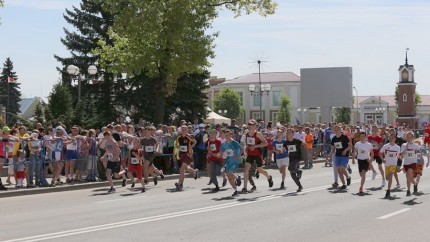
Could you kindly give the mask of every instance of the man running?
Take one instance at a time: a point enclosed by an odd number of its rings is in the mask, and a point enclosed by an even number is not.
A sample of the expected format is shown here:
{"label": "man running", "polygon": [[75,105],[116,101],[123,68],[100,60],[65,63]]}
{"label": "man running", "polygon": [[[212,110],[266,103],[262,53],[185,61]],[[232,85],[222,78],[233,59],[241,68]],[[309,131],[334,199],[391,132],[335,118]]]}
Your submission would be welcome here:
{"label": "man running", "polygon": [[292,128],[288,128],[290,129],[287,129],[287,138],[284,144],[284,148],[287,150],[288,154],[289,163],[288,165],[288,169],[294,182],[295,182],[298,187],[297,192],[301,192],[303,189],[302,185],[300,181],[302,174],[302,170],[299,169],[300,160],[302,155],[301,152],[301,147],[305,145],[304,144],[301,140],[294,138],[294,131]]}
{"label": "man running", "polygon": [[[246,135],[246,148],[248,156],[245,163],[244,178],[244,186],[241,193],[248,193],[247,187],[247,183],[250,175],[250,170],[253,164],[256,164],[258,173],[264,175],[268,179],[269,187],[273,187],[273,182],[272,178],[265,169],[262,168],[263,164],[262,157],[261,148],[267,146],[267,142],[261,133],[256,131],[256,123],[251,120],[248,123],[248,129],[249,131]],[[251,191],[255,191],[257,186],[253,185]]]}
{"label": "man running", "polygon": [[225,130],[226,142],[222,144],[221,149],[222,155],[225,160],[225,171],[227,174],[228,180],[235,192],[231,195],[234,197],[239,195],[237,189],[237,187],[241,185],[241,177],[239,176],[236,177],[234,173],[236,173],[241,160],[242,147],[237,141],[233,140],[232,136],[232,132],[229,130]]}
{"label": "man running", "polygon": [[183,184],[185,176],[185,171],[190,173],[194,176],[194,180],[198,178],[198,169],[194,169],[190,166],[192,161],[191,156],[192,158],[192,152],[193,148],[196,144],[195,139],[188,134],[188,127],[184,124],[181,128],[181,134],[177,136],[176,143],[176,147],[179,152],[179,159],[178,166],[180,169],[180,174],[178,183],[175,183],[176,189],[179,191],[183,189]]}
{"label": "man running", "polygon": [[[379,155],[379,152],[383,144],[383,138],[378,134],[379,130],[377,126],[373,125],[371,129],[371,135],[368,136],[368,141],[372,144],[374,157],[373,157],[377,164],[382,177],[382,185],[380,186],[384,187],[386,183],[383,166],[382,165],[382,161]],[[377,173],[372,164],[371,163],[370,167],[373,171],[372,180],[376,179]]]}
{"label": "man running", "polygon": [[159,144],[155,138],[150,134],[151,127],[146,127],[143,131],[143,137],[140,141],[140,143],[142,147],[143,156],[144,160],[143,164],[144,182],[147,183],[148,181],[149,174],[151,173],[152,177],[153,177],[154,185],[158,185],[158,175],[159,175],[163,178],[165,177],[164,176],[161,171],[160,171],[154,166],[155,152],[159,150]]}
{"label": "man running", "polygon": [[287,142],[283,138],[283,133],[281,129],[278,129],[276,138],[273,142],[273,151],[275,155],[276,161],[279,171],[280,172],[282,176],[282,180],[281,184],[280,189],[285,189],[285,185],[284,183],[286,175],[286,168],[289,164],[288,152],[286,148],[285,142]]}
{"label": "man running", "polygon": [[215,192],[219,192],[219,187],[217,177],[217,173],[218,175],[221,171],[222,165],[223,164],[222,159],[220,155],[221,149],[221,141],[216,138],[217,133],[214,129],[214,131],[210,132],[208,144],[207,149],[207,161],[210,167],[211,168],[207,169],[209,174],[210,174],[210,180],[208,184],[208,185],[215,184],[215,188],[211,191]]}
{"label": "man running", "polygon": [[137,138],[136,138],[133,143],[133,147],[130,146],[130,162],[128,165],[127,175],[130,180],[132,180],[132,184],[131,187],[134,188],[135,184],[133,174],[134,171],[136,173],[137,181],[141,183],[142,187],[142,193],[146,191],[145,184],[144,179],[143,181],[142,170],[143,165],[142,162],[142,150],[138,148],[139,146],[139,142]]}
{"label": "man running", "polygon": [[379,156],[381,160],[385,165],[385,172],[386,178],[388,181],[388,185],[386,193],[385,198],[390,198],[391,194],[390,194],[392,182],[393,174],[396,173],[397,165],[398,158],[400,157],[400,148],[396,143],[395,145],[396,135],[394,134],[390,134],[389,137],[389,143],[384,145],[380,150],[379,155]]}
{"label": "man running", "polygon": [[[351,179],[348,175],[346,169],[347,166],[349,161],[349,152],[352,148],[352,144],[348,137],[341,132],[341,127],[338,125],[334,127],[334,131],[335,135],[332,139],[331,143],[332,147],[332,153],[335,153],[335,161],[339,177],[343,185],[339,188],[342,189],[346,189],[347,185],[350,185],[351,181]],[[345,185],[345,179],[346,178],[347,182]]]}
{"label": "man running", "polygon": [[404,171],[406,172],[407,186],[407,192],[406,196],[411,196],[410,188],[412,183],[414,186],[414,193],[415,195],[418,191],[418,187],[415,181],[414,176],[414,172],[416,168],[417,160],[417,154],[421,154],[419,155],[422,156],[421,149],[419,145],[413,142],[414,136],[414,134],[410,131],[406,133],[406,137],[407,143],[404,143],[401,147],[401,157],[403,158],[404,164]]}
{"label": "man running", "polygon": [[[120,153],[121,151],[118,144],[118,140],[114,140],[110,132],[106,131],[103,135],[104,136],[104,140],[105,152],[101,159],[103,162],[107,163],[106,170],[106,177],[107,177],[110,188],[108,192],[108,194],[114,193],[115,192],[114,183],[113,185],[112,175],[116,178],[123,177],[123,180],[125,180],[125,176],[126,170],[121,171],[120,173]],[[125,186],[124,182],[123,181],[123,186]]]}
{"label": "man running", "polygon": [[354,156],[355,157],[356,157],[358,161],[358,167],[361,178],[360,188],[359,189],[359,193],[363,193],[363,188],[366,178],[366,174],[369,169],[369,165],[371,162],[371,156],[373,159],[373,148],[371,144],[366,140],[366,133],[364,132],[360,132],[359,141],[355,143],[354,148],[354,152],[352,160],[353,164],[355,164]]}

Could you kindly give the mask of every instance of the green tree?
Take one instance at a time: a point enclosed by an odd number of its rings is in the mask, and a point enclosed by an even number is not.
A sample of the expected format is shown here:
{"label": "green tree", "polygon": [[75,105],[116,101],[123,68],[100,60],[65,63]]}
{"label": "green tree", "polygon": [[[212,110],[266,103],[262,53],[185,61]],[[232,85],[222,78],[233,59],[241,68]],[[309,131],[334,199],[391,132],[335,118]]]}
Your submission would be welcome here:
{"label": "green tree", "polygon": [[342,107],[340,108],[335,108],[335,121],[336,123],[340,123],[349,124],[351,120],[351,108],[347,107]]}
{"label": "green tree", "polygon": [[227,110],[227,114],[225,116],[232,119],[238,118],[243,111],[240,100],[240,96],[239,93],[230,88],[223,88],[216,96],[214,102],[214,107],[213,111],[217,112],[217,110]]}
{"label": "green tree", "polygon": [[48,108],[51,116],[54,117],[50,122],[63,122],[68,128],[72,124],[72,120],[74,116],[73,113],[73,109],[72,96],[69,87],[60,82],[54,85],[53,89],[48,98],[49,102],[48,103]]}
{"label": "green tree", "polygon": [[284,96],[284,94],[281,98],[281,106],[279,112],[278,121],[281,123],[290,123],[291,121],[291,115],[290,111],[291,107],[291,102],[288,96]]}
{"label": "green tree", "polygon": [[[20,86],[21,84],[17,82],[18,78],[15,71],[13,71],[14,67],[13,66],[13,62],[8,57],[4,64],[2,72],[0,78],[0,105],[6,108],[6,118],[8,124],[12,124],[16,122],[18,118],[18,114],[20,113],[20,106],[19,102],[21,101],[21,95]],[[10,78],[12,78],[13,82],[9,82]]]}
{"label": "green tree", "polygon": [[92,0],[103,4],[103,7],[115,13],[114,24],[110,32],[110,36],[114,41],[113,45],[101,39],[99,43],[101,47],[95,53],[101,55],[101,62],[109,70],[119,73],[125,72],[130,75],[135,75],[144,72],[155,81],[156,89],[154,119],[157,123],[165,121],[165,109],[168,96],[172,95],[176,89],[176,82],[183,73],[202,73],[210,64],[208,59],[214,56],[214,39],[218,33],[209,33],[214,19],[218,16],[218,11],[225,9],[231,10],[238,16],[242,13],[248,13],[257,12],[264,16],[274,13],[277,4],[271,0],[242,0],[234,1],[212,0],[149,1],[136,0]]}
{"label": "green tree", "polygon": [[43,103],[38,103],[35,110],[35,114],[34,118],[36,123],[43,123],[41,124],[45,123],[43,107]]}
{"label": "green tree", "polygon": [[[98,47],[98,40],[103,39],[107,44],[113,43],[108,34],[108,30],[113,24],[114,14],[102,8],[102,3],[98,3],[90,0],[82,0],[79,7],[73,7],[65,10],[64,19],[77,31],[71,31],[64,27],[65,37],[60,40],[66,48],[70,51],[70,57],[62,57],[54,55],[55,59],[63,65],[58,70],[63,74],[62,78],[63,82],[71,89],[72,98],[74,105],[74,110],[80,114],[95,115],[94,117],[87,117],[92,123],[99,127],[115,120],[118,114],[115,104],[115,94],[119,88],[118,84],[115,80],[118,76],[106,71],[102,75],[103,82],[98,82],[95,84],[90,84],[85,81],[81,82],[82,98],[82,104],[77,104],[77,86],[72,87],[70,77],[66,71],[67,66],[71,64],[78,66],[82,74],[87,74],[88,65],[97,64],[99,56],[93,54],[93,50]],[[85,120],[84,116],[76,115],[74,121],[79,122],[82,126]]]}

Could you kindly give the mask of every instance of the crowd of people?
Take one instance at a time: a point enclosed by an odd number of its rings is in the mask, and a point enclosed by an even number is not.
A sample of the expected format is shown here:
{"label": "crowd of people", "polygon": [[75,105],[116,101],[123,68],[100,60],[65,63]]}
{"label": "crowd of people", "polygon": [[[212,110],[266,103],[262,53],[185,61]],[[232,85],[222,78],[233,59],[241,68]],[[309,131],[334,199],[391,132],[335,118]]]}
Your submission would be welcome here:
{"label": "crowd of people", "polygon": [[[65,183],[88,182],[107,180],[109,184],[109,193],[115,192],[113,179],[122,179],[122,187],[126,186],[129,181],[133,189],[136,183],[140,183],[141,191],[145,193],[150,175],[156,186],[159,178],[164,179],[165,173],[179,173],[179,178],[175,185],[176,190],[182,190],[186,174],[191,174],[195,180],[199,177],[199,172],[205,170],[209,179],[208,185],[214,185],[213,192],[220,192],[220,186],[227,186],[227,181],[234,190],[233,197],[257,190],[253,178],[266,177],[269,188],[274,185],[272,176],[266,168],[275,163],[281,175],[280,189],[285,189],[285,181],[288,171],[299,192],[303,189],[301,178],[304,169],[312,169],[314,160],[318,157],[325,160],[325,167],[333,166],[334,179],[333,188],[346,189],[351,183],[351,164],[358,163],[358,169],[361,179],[359,191],[362,194],[367,171],[373,171],[372,179],[376,178],[379,172],[382,178],[382,187],[387,186],[386,197],[390,197],[394,177],[396,187],[400,187],[398,173],[405,171],[407,183],[407,196],[411,196],[411,185],[417,194],[424,163],[424,157],[429,155],[427,149],[430,142],[430,127],[425,128],[422,140],[413,132],[405,127],[395,127],[386,125],[364,124],[350,125],[331,123],[295,125],[265,123],[261,121],[251,120],[240,127],[233,119],[231,125],[224,124],[212,126],[195,120],[193,124],[182,121],[181,126],[153,125],[110,124],[98,130],[94,129],[84,130],[76,125],[68,129],[60,123],[52,127],[44,127],[39,123],[31,130],[19,123],[12,128],[5,126],[0,130],[0,171],[6,164],[9,170],[5,184],[29,188],[55,186]],[[243,176],[238,175],[238,168],[242,164],[244,168]],[[0,178],[0,190],[7,190]],[[48,175],[52,177],[51,182],[47,180]],[[218,184],[218,177],[223,181]],[[305,164],[300,167],[301,160]]]}

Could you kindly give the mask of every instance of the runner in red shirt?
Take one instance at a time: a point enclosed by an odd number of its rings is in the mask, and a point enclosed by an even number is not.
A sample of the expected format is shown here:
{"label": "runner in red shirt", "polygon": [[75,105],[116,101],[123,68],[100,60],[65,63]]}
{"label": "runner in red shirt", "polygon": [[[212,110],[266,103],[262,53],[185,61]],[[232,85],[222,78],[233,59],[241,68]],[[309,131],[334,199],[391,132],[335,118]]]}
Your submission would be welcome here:
{"label": "runner in red shirt", "polygon": [[425,127],[423,135],[424,135],[424,144],[428,149],[430,142],[430,124],[426,124],[426,127]]}
{"label": "runner in red shirt", "polygon": [[[246,135],[246,139],[245,139],[247,154],[247,158],[245,162],[244,179],[244,186],[241,193],[248,193],[247,186],[248,181],[249,177],[249,172],[253,164],[256,164],[258,172],[263,175],[267,177],[269,185],[269,188],[273,186],[272,176],[268,174],[266,170],[262,168],[263,164],[263,160],[261,152],[261,148],[267,146],[268,144],[266,140],[260,132],[257,132],[255,125],[256,125],[255,121],[251,120],[248,123],[248,128],[249,132]],[[252,191],[256,190],[256,186],[254,185],[251,190]]]}
{"label": "runner in red shirt", "polygon": [[209,185],[214,184],[216,187],[211,191],[216,192],[220,191],[219,190],[219,186],[218,183],[217,176],[221,171],[222,165],[221,148],[222,142],[216,138],[217,134],[215,130],[210,133],[210,135],[209,140],[207,146],[207,161],[210,166],[210,170],[208,169],[210,180],[208,184]]}
{"label": "runner in red shirt", "polygon": [[[368,137],[368,142],[372,144],[373,149],[374,159],[378,165],[378,167],[382,177],[382,185],[380,186],[384,187],[386,182],[385,178],[384,169],[382,165],[382,161],[379,155],[379,152],[383,145],[383,140],[381,136],[379,136],[379,130],[377,126],[373,124],[372,129],[372,133]],[[372,164],[370,164],[370,169],[372,169],[373,173],[372,180],[374,180],[377,174]]]}

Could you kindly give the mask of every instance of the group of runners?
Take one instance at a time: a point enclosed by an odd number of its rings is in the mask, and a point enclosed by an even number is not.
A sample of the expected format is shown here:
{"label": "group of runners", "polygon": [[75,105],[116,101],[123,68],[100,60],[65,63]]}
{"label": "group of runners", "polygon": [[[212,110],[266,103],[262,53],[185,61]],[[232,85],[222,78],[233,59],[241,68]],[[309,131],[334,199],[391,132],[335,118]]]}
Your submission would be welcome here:
{"label": "group of runners", "polygon": [[[382,177],[382,187],[387,186],[386,197],[390,198],[393,185],[393,176],[396,182],[396,188],[400,187],[398,175],[402,170],[406,174],[407,196],[411,195],[411,189],[413,185],[413,193],[417,193],[427,151],[426,146],[430,143],[429,128],[424,131],[424,141],[422,146],[412,131],[387,126],[365,125],[352,126],[332,123],[328,124],[305,124],[304,126],[280,125],[276,127],[264,127],[255,120],[250,120],[244,127],[232,126],[217,127],[211,130],[207,125],[183,125],[178,128],[177,134],[173,137],[173,159],[180,174],[174,188],[179,191],[183,189],[186,173],[191,174],[195,180],[199,177],[199,171],[196,167],[196,144],[203,150],[205,167],[209,180],[208,185],[214,185],[213,192],[220,192],[220,186],[226,186],[228,182],[233,189],[232,197],[257,190],[253,177],[265,176],[269,187],[274,187],[273,178],[265,168],[273,159],[281,175],[280,189],[286,189],[285,182],[288,171],[299,192],[303,190],[301,179],[303,170],[312,168],[312,157],[325,154],[326,166],[333,166],[334,179],[333,188],[346,189],[351,183],[350,157],[353,165],[357,161],[361,180],[359,193],[363,193],[367,171],[373,171],[372,180],[379,174],[373,165],[377,164],[379,172]],[[128,179],[133,189],[136,183],[141,183],[141,191],[145,192],[150,175],[156,186],[159,177],[164,180],[164,173],[154,165],[154,158],[164,152],[156,133],[165,134],[151,125],[136,130],[132,125],[108,125],[97,135],[94,129],[79,135],[79,127],[73,126],[69,135],[61,125],[53,129],[53,134],[41,137],[47,148],[49,159],[53,161],[51,186],[58,182],[64,164],[66,180],[78,179],[83,174],[74,165],[78,150],[77,146],[87,146],[88,150],[99,150],[99,158],[106,170],[105,174],[109,184],[109,193],[115,192],[113,178],[122,179],[122,186],[126,187]],[[26,134],[25,127],[18,127],[19,133],[12,136],[8,127],[3,127],[0,145],[0,166],[10,157],[20,157],[19,150],[24,150],[18,144],[24,140],[30,142],[37,139],[37,133]],[[22,186],[26,171],[25,166],[17,165],[14,176],[18,186]],[[35,143],[28,146],[33,155],[39,152],[40,147]],[[238,174],[238,166],[244,162],[243,177]],[[204,135],[202,140],[198,134],[201,130]],[[219,176],[223,177],[221,185],[218,181]],[[305,161],[304,166],[300,167],[300,161]],[[67,152],[60,152],[64,146]],[[20,159],[13,159],[19,164]]]}

